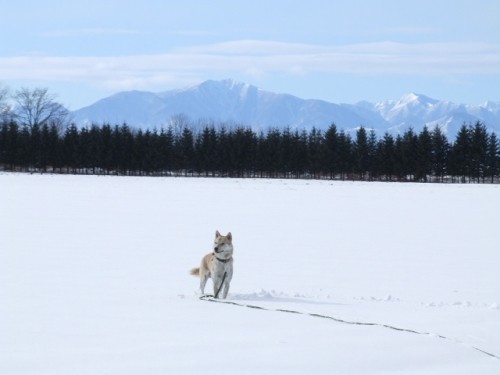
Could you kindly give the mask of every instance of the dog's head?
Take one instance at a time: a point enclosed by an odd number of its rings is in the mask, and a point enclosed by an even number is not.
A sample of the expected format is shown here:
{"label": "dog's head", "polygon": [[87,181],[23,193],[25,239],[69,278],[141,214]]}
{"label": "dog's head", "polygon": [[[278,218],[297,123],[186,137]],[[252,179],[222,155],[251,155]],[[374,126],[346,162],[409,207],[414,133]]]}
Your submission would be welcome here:
{"label": "dog's head", "polygon": [[222,236],[219,232],[220,231],[216,231],[216,234],[214,242],[214,251],[216,254],[225,255],[226,257],[230,257],[233,251],[232,238],[232,234],[229,232],[226,236]]}

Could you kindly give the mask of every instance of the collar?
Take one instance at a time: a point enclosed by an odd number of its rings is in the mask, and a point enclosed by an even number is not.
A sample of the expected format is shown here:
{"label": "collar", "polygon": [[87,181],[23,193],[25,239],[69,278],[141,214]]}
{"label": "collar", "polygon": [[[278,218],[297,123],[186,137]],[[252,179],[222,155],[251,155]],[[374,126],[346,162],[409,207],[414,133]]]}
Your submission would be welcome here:
{"label": "collar", "polygon": [[233,258],[224,259],[218,258],[214,252],[213,254],[214,256],[219,262],[226,263],[232,259]]}

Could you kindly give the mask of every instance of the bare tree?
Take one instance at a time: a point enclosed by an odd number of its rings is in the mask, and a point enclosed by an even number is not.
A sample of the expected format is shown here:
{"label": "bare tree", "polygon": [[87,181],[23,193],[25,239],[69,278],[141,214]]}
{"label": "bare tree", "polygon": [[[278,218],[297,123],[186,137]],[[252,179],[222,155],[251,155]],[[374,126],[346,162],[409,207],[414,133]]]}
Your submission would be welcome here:
{"label": "bare tree", "polygon": [[8,88],[4,87],[0,84],[0,121],[7,121],[12,114],[12,109],[8,102],[8,98],[9,92]]}
{"label": "bare tree", "polygon": [[191,123],[190,119],[187,115],[183,113],[179,113],[170,117],[168,124],[168,127],[172,128],[172,129],[174,133],[175,134],[179,136],[183,133],[184,129],[189,128],[191,127]]}
{"label": "bare tree", "polygon": [[36,125],[43,125],[47,123],[55,123],[61,126],[64,124],[69,115],[69,111],[61,104],[55,101],[55,96],[49,93],[47,88],[36,88],[32,90],[26,88],[22,88],[16,92],[13,98],[17,105],[16,108],[16,117],[21,124],[31,128]]}

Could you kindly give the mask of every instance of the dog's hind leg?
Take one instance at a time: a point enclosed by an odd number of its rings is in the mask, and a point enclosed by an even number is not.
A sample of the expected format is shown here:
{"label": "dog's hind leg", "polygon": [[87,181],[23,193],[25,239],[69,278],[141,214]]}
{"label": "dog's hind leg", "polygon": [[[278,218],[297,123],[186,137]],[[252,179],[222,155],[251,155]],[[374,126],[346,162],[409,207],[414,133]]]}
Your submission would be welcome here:
{"label": "dog's hind leg", "polygon": [[201,273],[200,271],[200,288],[201,294],[204,294],[204,290],[208,279],[210,275],[208,274],[210,273]]}

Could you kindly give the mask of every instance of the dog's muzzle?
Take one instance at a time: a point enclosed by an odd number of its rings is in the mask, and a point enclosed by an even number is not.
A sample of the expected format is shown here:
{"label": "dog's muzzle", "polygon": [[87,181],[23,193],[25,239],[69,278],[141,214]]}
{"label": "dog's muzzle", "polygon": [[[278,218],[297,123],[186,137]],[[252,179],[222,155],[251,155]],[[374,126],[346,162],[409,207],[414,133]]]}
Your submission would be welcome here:
{"label": "dog's muzzle", "polygon": [[215,247],[214,249],[215,253],[219,253],[223,252],[223,250],[219,250],[219,247]]}

